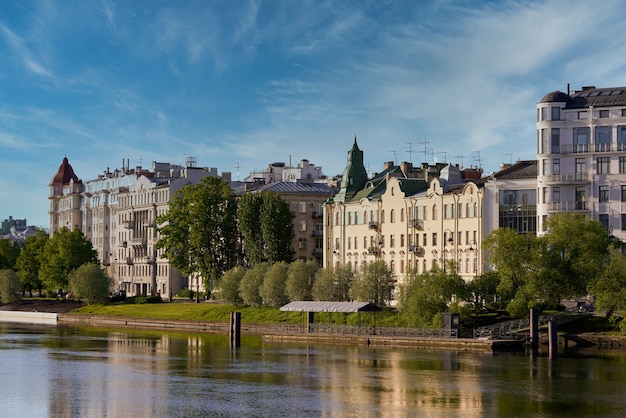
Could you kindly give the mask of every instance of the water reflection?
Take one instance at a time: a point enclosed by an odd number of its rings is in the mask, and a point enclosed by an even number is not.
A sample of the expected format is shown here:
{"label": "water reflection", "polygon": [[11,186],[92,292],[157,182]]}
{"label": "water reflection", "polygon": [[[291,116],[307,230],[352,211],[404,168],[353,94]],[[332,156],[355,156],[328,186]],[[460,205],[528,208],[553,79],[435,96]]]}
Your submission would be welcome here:
{"label": "water reflection", "polygon": [[0,348],[2,416],[261,416],[339,416],[344,417],[395,416],[572,416],[619,416],[626,412],[626,401],[622,396],[626,374],[625,357],[585,358],[530,358],[522,354],[497,355],[466,352],[376,349],[360,347],[264,344],[260,338],[243,336],[241,348],[232,351],[226,335],[148,332],[83,328],[45,328],[0,325]]}

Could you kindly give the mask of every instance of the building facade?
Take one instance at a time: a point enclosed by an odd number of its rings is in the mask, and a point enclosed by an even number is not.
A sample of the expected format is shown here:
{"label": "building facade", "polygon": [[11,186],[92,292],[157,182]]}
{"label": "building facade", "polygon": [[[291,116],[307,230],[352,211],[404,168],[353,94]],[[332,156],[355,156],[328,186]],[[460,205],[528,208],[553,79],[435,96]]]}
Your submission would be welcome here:
{"label": "building facade", "polygon": [[409,271],[420,273],[436,267],[444,269],[453,262],[463,279],[469,280],[483,272],[481,243],[484,236],[483,213],[484,194],[480,175],[475,179],[476,170],[469,170],[467,179],[459,168],[450,164],[443,166],[434,177],[434,170],[426,170],[426,175],[403,171],[412,165],[386,163],[383,171],[368,179],[363,164],[363,153],[355,142],[348,154],[348,160],[339,191],[335,197],[326,202],[324,216],[324,266],[329,268],[350,263],[355,270],[365,263],[382,259],[393,273],[397,282],[401,283]]}
{"label": "building facade", "polygon": [[626,87],[606,88],[584,87],[579,91],[563,93],[558,91],[547,94],[537,105],[537,158],[538,168],[537,187],[538,233],[544,233],[544,224],[549,215],[560,212],[577,212],[598,220],[618,238],[625,241],[626,234]]}
{"label": "building facade", "polygon": [[161,257],[162,251],[157,251],[156,246],[159,236],[156,226],[156,217],[167,212],[172,195],[185,185],[198,183],[204,177],[217,175],[217,169],[204,167],[186,167],[165,163],[153,162],[149,169],[138,167],[132,169],[125,163],[121,169],[107,170],[95,179],[83,183],[75,174],[68,161],[65,157],[50,185],[50,234],[63,227],[79,228],[97,252],[102,265],[113,280],[116,288],[126,291],[128,296],[158,294],[165,298],[170,297],[184,287],[192,285],[189,281],[194,279],[184,277],[175,269],[170,268],[168,261]]}

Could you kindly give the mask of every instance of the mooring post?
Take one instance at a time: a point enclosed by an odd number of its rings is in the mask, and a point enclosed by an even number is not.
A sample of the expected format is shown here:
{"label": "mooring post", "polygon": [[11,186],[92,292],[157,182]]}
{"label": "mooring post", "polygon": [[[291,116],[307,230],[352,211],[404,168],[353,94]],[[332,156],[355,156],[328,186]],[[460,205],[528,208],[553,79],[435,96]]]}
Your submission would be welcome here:
{"label": "mooring post", "polygon": [[553,321],[549,321],[548,325],[549,341],[549,357],[554,357],[557,355],[558,347],[557,322]]}
{"label": "mooring post", "polygon": [[536,308],[530,308],[530,340],[531,352],[534,358],[535,356],[536,358],[538,349],[539,339],[538,313]]}
{"label": "mooring post", "polygon": [[240,348],[241,321],[241,312],[231,312],[230,315],[230,344],[231,348]]}

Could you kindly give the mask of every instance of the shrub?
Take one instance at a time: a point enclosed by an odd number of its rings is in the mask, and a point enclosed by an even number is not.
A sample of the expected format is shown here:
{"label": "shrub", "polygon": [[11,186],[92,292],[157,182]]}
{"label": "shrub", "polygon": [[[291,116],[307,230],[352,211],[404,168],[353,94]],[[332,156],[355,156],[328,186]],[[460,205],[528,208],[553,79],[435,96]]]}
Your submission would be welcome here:
{"label": "shrub", "polygon": [[0,271],[0,301],[5,304],[15,302],[21,299],[21,286],[19,278],[16,273],[12,270],[5,269]]}
{"label": "shrub", "polygon": [[104,303],[108,301],[109,288],[112,286],[112,279],[98,266],[92,263],[88,263],[79,267],[70,274],[69,279],[69,287],[75,298],[83,301],[88,304],[99,303]]}

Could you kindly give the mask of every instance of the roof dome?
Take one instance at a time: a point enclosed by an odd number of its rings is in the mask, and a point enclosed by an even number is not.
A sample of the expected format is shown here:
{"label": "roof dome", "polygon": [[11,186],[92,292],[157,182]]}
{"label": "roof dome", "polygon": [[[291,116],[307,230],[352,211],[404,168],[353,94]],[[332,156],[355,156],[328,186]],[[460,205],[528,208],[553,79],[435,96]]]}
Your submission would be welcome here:
{"label": "roof dome", "polygon": [[561,102],[569,102],[572,98],[567,94],[560,91],[554,91],[544,96],[540,102],[540,103]]}
{"label": "roof dome", "polygon": [[75,182],[80,182],[79,178],[75,174],[71,166],[68,161],[67,157],[64,157],[63,161],[54,177],[53,178],[50,185],[65,185],[70,183],[70,180],[73,180]]}

